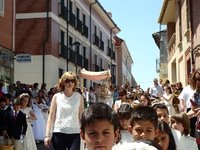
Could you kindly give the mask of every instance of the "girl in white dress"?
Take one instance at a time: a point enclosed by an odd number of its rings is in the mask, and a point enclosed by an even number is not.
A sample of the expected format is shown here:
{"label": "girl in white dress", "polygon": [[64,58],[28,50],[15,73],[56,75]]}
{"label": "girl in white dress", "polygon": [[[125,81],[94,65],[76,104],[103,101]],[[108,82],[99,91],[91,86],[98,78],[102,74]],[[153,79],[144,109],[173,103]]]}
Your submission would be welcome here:
{"label": "girl in white dress", "polygon": [[166,86],[164,87],[165,93],[159,97],[161,97],[161,100],[162,98],[164,102],[167,107],[169,112],[169,116],[171,116],[175,114],[175,110],[172,104],[173,97],[174,97],[172,93],[171,88],[170,86]]}
{"label": "girl in white dress", "polygon": [[180,112],[178,113],[174,114],[176,115],[171,116],[171,127],[175,129],[180,131],[181,132],[181,136],[180,141],[178,146],[180,150],[198,150],[196,139],[192,137],[189,135],[190,131],[190,122],[188,117],[186,113],[184,112]]}
{"label": "girl in white dress", "polygon": [[21,102],[21,108],[20,108],[22,112],[26,114],[27,122],[27,126],[28,124],[27,129],[26,136],[25,136],[23,141],[22,144],[21,148],[23,148],[20,150],[37,150],[36,143],[35,145],[35,140],[33,134],[32,127],[30,121],[33,120],[37,120],[37,118],[33,111],[31,107],[27,107],[27,106],[29,102],[30,97],[29,96],[27,93],[24,93],[20,95],[19,98]]}
{"label": "girl in white dress", "polygon": [[40,104],[42,103],[38,96],[37,97],[36,95],[35,100],[32,106],[33,110],[37,117],[37,120],[32,121],[33,127],[32,127],[35,140],[38,141],[42,141],[45,137],[46,126],[46,122],[45,121],[42,113],[43,105]]}

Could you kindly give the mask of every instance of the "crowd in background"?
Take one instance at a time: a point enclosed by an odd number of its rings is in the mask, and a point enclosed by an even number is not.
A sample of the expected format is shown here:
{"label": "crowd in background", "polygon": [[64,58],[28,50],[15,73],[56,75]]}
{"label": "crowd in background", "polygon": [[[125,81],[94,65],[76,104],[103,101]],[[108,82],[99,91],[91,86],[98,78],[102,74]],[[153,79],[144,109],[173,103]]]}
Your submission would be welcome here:
{"label": "crowd in background", "polygon": [[[47,136],[46,128],[49,121],[48,118],[53,97],[58,97],[59,92],[62,98],[62,91],[66,94],[72,92],[79,92],[82,98],[79,100],[83,101],[84,107],[85,109],[97,103],[101,102],[106,104],[116,112],[119,118],[119,124],[121,135],[121,140],[117,145],[139,139],[149,139],[148,135],[140,135],[136,130],[138,138],[134,133],[130,133],[134,130],[129,128],[130,124],[131,116],[133,110],[140,106],[150,107],[154,109],[157,115],[159,123],[155,126],[162,132],[156,133],[150,140],[156,141],[163,149],[184,150],[189,144],[189,149],[196,150],[200,143],[200,128],[198,116],[200,113],[199,105],[200,95],[199,86],[200,88],[200,70],[197,70],[195,73],[188,76],[188,86],[182,87],[182,82],[172,83],[167,79],[163,84],[163,81],[156,78],[153,79],[153,84],[144,91],[138,84],[134,87],[127,84],[119,86],[109,86],[102,84],[98,84],[96,90],[92,87],[88,88],[84,87],[81,89],[72,84],[76,84],[76,76],[69,74],[61,78],[58,86],[52,87],[48,91],[46,83],[43,83],[40,88],[38,83],[34,83],[33,85],[23,84],[19,81],[12,85],[9,85],[7,90],[4,86],[4,81],[0,79],[0,119],[7,121],[3,115],[7,115],[11,112],[15,112],[15,109],[18,104],[16,100],[20,101],[20,109],[26,116],[27,127],[26,132],[26,137],[24,133],[23,146],[25,150],[29,147],[29,150],[36,150],[36,144],[42,141],[46,138],[49,138],[50,129],[49,127]],[[9,133],[3,130],[3,126],[1,121],[0,127],[1,137]],[[68,84],[72,85],[72,91],[65,90],[69,89]],[[168,141],[163,141],[164,134]],[[83,143],[81,143],[81,149],[84,149]],[[138,130],[147,130],[142,127]],[[50,114],[50,116],[54,116],[56,114]],[[66,89],[62,87],[64,85]],[[152,132],[151,130],[146,132]],[[16,140],[19,140],[18,136]],[[77,106],[81,105],[82,102]]]}

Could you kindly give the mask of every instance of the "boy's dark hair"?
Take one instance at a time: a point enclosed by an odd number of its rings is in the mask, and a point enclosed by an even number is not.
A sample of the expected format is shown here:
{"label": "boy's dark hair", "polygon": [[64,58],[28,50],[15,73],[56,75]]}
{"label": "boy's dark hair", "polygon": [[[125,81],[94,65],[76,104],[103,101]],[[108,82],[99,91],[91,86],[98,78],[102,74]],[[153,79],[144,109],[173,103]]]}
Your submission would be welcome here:
{"label": "boy's dark hair", "polygon": [[153,107],[154,110],[157,111],[157,109],[163,109],[167,110],[168,115],[169,113],[169,112],[166,105],[161,103],[157,103],[159,104],[154,104]]}
{"label": "boy's dark hair", "polygon": [[6,98],[11,100],[12,97],[11,94],[7,93],[8,94],[4,94],[4,95]]}
{"label": "boy's dark hair", "polygon": [[120,120],[121,119],[130,119],[131,118],[131,114],[133,110],[133,109],[130,104],[126,103],[122,103],[124,104],[121,104],[120,108],[119,108],[117,113]]}
{"label": "boy's dark hair", "polygon": [[117,113],[109,106],[107,104],[100,102],[99,103],[95,103],[92,105],[91,105],[87,108],[86,108],[82,114],[81,121],[81,126],[80,128],[84,134],[85,132],[85,128],[86,126],[95,122],[99,120],[103,120],[104,119],[109,121],[114,127],[114,131],[116,131],[119,127],[119,121]]}
{"label": "boy's dark hair", "polygon": [[6,102],[6,97],[5,96],[1,96],[0,98],[0,102]]}
{"label": "boy's dark hair", "polygon": [[133,127],[135,122],[143,120],[141,121],[149,121],[154,125],[155,129],[157,129],[158,119],[157,113],[156,112],[152,107],[146,106],[139,106],[134,108],[131,116],[131,120],[130,123],[131,127]]}
{"label": "boy's dark hair", "polygon": [[19,98],[15,98],[13,104],[13,106],[20,106],[21,104],[21,102]]}

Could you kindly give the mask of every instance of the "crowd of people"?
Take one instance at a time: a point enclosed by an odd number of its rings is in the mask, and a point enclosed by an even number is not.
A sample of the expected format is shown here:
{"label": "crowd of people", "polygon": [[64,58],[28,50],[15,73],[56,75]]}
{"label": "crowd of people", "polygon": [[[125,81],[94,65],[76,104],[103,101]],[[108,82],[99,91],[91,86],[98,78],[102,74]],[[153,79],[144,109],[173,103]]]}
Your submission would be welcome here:
{"label": "crowd of people", "polygon": [[200,149],[200,121],[199,117],[200,113],[200,69],[198,69],[192,74],[188,75],[188,85],[183,88],[181,82],[171,84],[169,80],[158,82],[157,78],[153,78],[153,84],[145,91],[138,85],[131,87],[127,84],[119,86],[121,87],[102,84],[98,84],[96,90],[92,87],[80,89],[76,75],[72,71],[65,72],[59,80],[57,86],[50,89],[49,92],[46,88],[47,86],[44,82],[39,89],[38,82],[31,85],[22,84],[18,81],[7,89],[4,86],[3,80],[0,80],[0,138],[7,137],[11,138],[16,150],[36,150],[36,144],[43,140],[45,146],[49,148],[52,144],[55,150],[82,150],[86,149],[90,150],[101,149],[112,150],[130,149],[137,145],[142,147],[149,146],[148,149],[179,150],[196,150]]}

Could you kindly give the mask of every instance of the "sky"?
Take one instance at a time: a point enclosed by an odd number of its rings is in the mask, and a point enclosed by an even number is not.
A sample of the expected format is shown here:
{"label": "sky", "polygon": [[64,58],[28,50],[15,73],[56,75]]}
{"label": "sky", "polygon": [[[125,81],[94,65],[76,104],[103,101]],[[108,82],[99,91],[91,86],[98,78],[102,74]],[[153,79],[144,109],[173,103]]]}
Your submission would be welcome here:
{"label": "sky", "polygon": [[[153,83],[153,78],[158,78],[159,80],[159,75],[156,71],[156,59],[159,58],[160,52],[159,54],[159,49],[155,43],[152,34],[160,31],[160,26],[158,23],[158,20],[162,5],[163,0],[99,0],[99,1],[105,10],[112,13],[112,19],[122,31],[116,35],[125,41],[128,49],[134,62],[132,66],[132,73],[137,83],[140,84],[140,87],[145,90]],[[164,29],[163,26],[161,29]]]}

